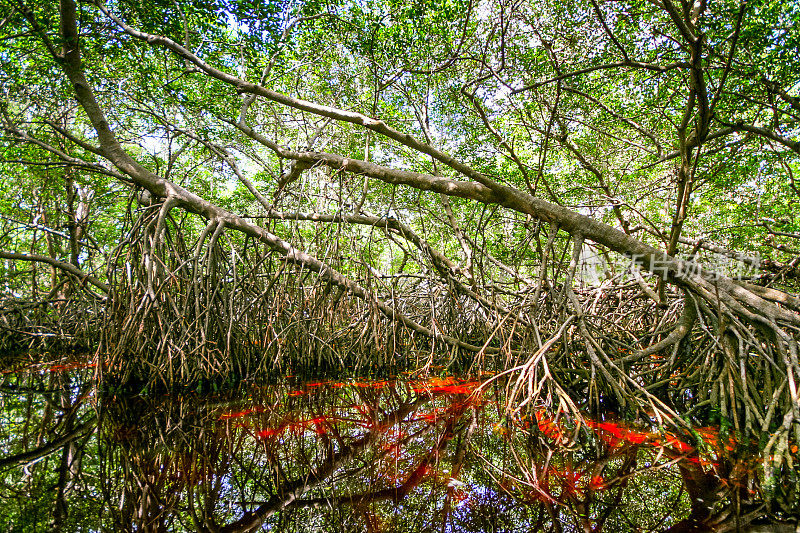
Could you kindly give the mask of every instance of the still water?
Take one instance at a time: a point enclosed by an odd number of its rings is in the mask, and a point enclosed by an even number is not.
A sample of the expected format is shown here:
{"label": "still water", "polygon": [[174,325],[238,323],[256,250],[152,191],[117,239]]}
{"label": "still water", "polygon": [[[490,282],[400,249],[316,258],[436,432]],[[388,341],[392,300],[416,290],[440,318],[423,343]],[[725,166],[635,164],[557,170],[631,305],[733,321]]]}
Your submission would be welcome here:
{"label": "still water", "polygon": [[[749,512],[767,513],[760,501],[755,459],[748,459],[734,439],[710,426],[682,434],[605,415],[576,420],[543,403],[520,413],[509,413],[500,381],[481,387],[483,381],[444,375],[422,377],[408,374],[377,380],[342,378],[309,381],[290,376],[277,383],[243,384],[234,390],[176,394],[150,393],[127,395],[99,386],[93,364],[81,360],[56,364],[26,363],[3,371],[0,381],[0,531],[432,531],[443,532],[470,531],[735,531]],[[765,531],[794,530],[774,525]]]}

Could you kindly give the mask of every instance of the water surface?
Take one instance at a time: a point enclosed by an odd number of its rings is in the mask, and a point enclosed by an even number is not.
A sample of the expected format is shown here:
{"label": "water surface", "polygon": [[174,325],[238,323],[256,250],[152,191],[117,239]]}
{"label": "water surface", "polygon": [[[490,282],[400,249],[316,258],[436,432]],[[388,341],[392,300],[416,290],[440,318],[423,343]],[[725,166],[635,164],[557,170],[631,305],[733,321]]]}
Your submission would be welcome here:
{"label": "water surface", "polygon": [[2,504],[0,530],[9,531],[337,531],[732,531],[747,512],[767,513],[760,501],[756,459],[741,451],[744,445],[712,426],[683,433],[603,415],[578,420],[543,402],[518,413],[509,413],[500,381],[480,389],[481,379],[404,375],[378,380],[342,378],[308,381],[293,376],[270,384],[244,384],[224,392],[124,394],[98,384],[93,363],[81,360],[54,364],[27,363],[4,371],[0,388],[0,472]]}

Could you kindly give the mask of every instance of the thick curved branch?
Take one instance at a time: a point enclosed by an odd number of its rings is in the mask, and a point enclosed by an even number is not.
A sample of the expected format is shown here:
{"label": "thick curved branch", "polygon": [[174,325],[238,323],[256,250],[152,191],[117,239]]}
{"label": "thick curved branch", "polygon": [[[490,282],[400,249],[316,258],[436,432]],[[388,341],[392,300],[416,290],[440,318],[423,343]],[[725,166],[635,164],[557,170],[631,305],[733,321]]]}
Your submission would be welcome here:
{"label": "thick curved branch", "polygon": [[15,466],[44,457],[62,448],[67,444],[84,436],[94,431],[97,426],[96,420],[92,418],[66,434],[61,436],[34,449],[0,459],[0,471],[6,468]]}
{"label": "thick curved branch", "polygon": [[[691,282],[684,274],[690,266],[607,225],[560,206],[535,198],[512,187],[497,182],[447,154],[406,134],[392,128],[383,122],[356,112],[347,111],[294,98],[239,78],[214,67],[169,38],[139,31],[129,26],[101,5],[100,9],[128,34],[147,43],[162,46],[189,61],[210,76],[231,85],[241,92],[255,94],[286,106],[344,122],[362,126],[430,156],[478,183],[462,182],[439,177],[398,170],[386,172],[384,167],[329,154],[327,160],[338,159],[338,168],[360,173],[359,169],[373,169],[377,174],[363,173],[390,183],[403,183],[421,190],[431,190],[451,195],[475,199],[487,203],[497,203],[545,221],[558,224],[560,228],[574,235],[579,233],[588,239],[606,246],[615,251],[640,258],[640,266],[654,273],[664,273],[667,280],[680,284],[704,284],[709,295],[715,291],[701,276],[693,276]],[[753,305],[760,307],[769,304],[724,278],[714,276],[717,283],[721,283]],[[613,65],[645,68],[661,72],[681,67],[692,67],[688,62],[678,62],[663,66],[634,62]],[[283,157],[311,162],[317,157],[314,152],[304,152],[302,156],[289,150],[285,150],[265,139],[274,146],[273,150]],[[800,317],[785,314],[777,309],[769,309],[770,314],[776,313],[784,319],[800,324]],[[133,162],[129,156],[116,153],[128,161]],[[108,128],[103,116],[99,125]],[[88,88],[85,79],[77,82]],[[240,123],[239,128],[253,129]]]}
{"label": "thick curved branch", "polygon": [[[282,255],[289,261],[300,264],[319,275],[322,279],[350,292],[358,298],[373,301],[372,295],[364,288],[317,258],[296,248],[276,235],[255,224],[221,208],[175,183],[156,175],[138,163],[124,150],[111,129],[103,111],[96,99],[84,74],[79,48],[75,0],[61,0],[61,26],[64,48],[61,64],[74,88],[76,96],[97,133],[103,155],[122,172],[130,176],[134,183],[160,197],[168,198],[172,206],[179,207],[217,221],[225,226],[257,239]],[[422,326],[379,299],[374,299],[376,307],[388,318],[399,321],[415,332],[475,352],[491,350],[472,345]]]}
{"label": "thick curved branch", "polygon": [[[465,285],[455,277],[460,271],[459,267],[443,254],[431,247],[429,243],[418,236],[411,228],[394,218],[352,215],[309,213],[284,213],[276,210],[243,174],[234,160],[226,150],[188,132],[183,132],[202,143],[225,161],[231,168],[237,177],[254,196],[267,212],[266,218],[285,220],[304,220],[323,223],[336,223],[357,224],[383,228],[392,230],[414,245],[418,249],[429,256],[435,268],[443,278],[450,280],[458,291],[472,298],[488,309],[492,309],[507,315],[511,312],[503,306],[490,301]],[[251,137],[281,153],[285,150],[257,134],[241,120],[234,125],[242,131],[252,133]],[[301,159],[290,159],[293,164],[292,168],[309,168],[321,162],[310,163]],[[526,325],[527,321],[520,319]]]}
{"label": "thick curved branch", "polygon": [[652,273],[663,276],[666,280],[683,287],[697,289],[700,285],[710,298],[718,290],[715,285],[735,294],[749,305],[767,313],[776,313],[783,320],[800,324],[800,317],[773,306],[746,289],[736,285],[729,279],[704,270],[697,264],[672,257],[608,225],[565,208],[531,196],[510,187],[498,184],[493,190],[478,183],[459,181],[432,175],[388,168],[376,164],[322,152],[296,152],[282,147],[258,134],[247,126],[238,125],[239,129],[274,150],[281,157],[318,163],[334,168],[368,176],[388,183],[407,185],[420,190],[428,190],[487,203],[496,203],[543,221],[554,223],[570,234],[582,234],[586,238],[618,252],[634,257],[638,265]]}
{"label": "thick curved branch", "polygon": [[131,27],[114,15],[105,6],[100,5],[101,10],[128,34],[149,44],[164,46],[180,57],[190,62],[208,75],[232,86],[239,92],[261,96],[271,101],[296,109],[343,122],[362,126],[415,150],[430,156],[453,169],[491,188],[495,182],[446,153],[418,140],[409,134],[403,133],[389,126],[383,121],[369,117],[363,114],[318,104],[289,96],[234,76],[212,66],[176,42],[166,37],[142,32]]}
{"label": "thick curved branch", "polygon": [[75,276],[82,281],[90,284],[107,294],[110,292],[110,287],[106,284],[95,277],[86,273],[71,263],[58,260],[47,256],[32,254],[27,254],[7,252],[0,250],[0,258],[11,260],[15,260],[45,263]]}
{"label": "thick curved branch", "polygon": [[[129,34],[146,42],[163,46],[191,62],[207,74],[233,86],[239,91],[258,95],[287,106],[344,122],[360,125],[434,158],[476,182],[464,182],[404,171],[387,171],[383,167],[338,156],[324,156],[330,161],[337,159],[339,168],[359,173],[359,169],[371,171],[371,176],[389,183],[403,183],[422,190],[432,190],[489,203],[496,203],[558,226],[573,235],[579,234],[612,250],[634,257],[641,267],[664,276],[667,281],[695,290],[711,301],[718,300],[714,295],[722,291],[729,305],[741,312],[747,312],[743,306],[757,310],[766,322],[778,320],[800,325],[800,316],[766,301],[727,278],[713,275],[696,266],[672,257],[608,225],[563,207],[552,204],[495,181],[449,155],[392,128],[383,122],[358,113],[346,111],[293,98],[238,78],[213,67],[170,39],[137,31],[101,7],[104,12]],[[132,176],[142,186],[161,196],[174,196],[189,210],[225,221],[227,226],[255,237],[284,254],[290,260],[302,263],[325,279],[351,291],[360,298],[368,298],[365,290],[315,258],[298,250],[271,233],[220,208],[168,181],[155,176],[133,160],[122,148],[114,136],[83,74],[78,48],[74,1],[62,0],[62,24],[65,48],[63,66],[74,87],[78,98],[98,133],[98,137],[105,154],[120,170]],[[388,317],[398,319],[416,331],[445,339],[399,314],[381,302],[377,305]],[[298,153],[284,150],[284,157],[309,161],[321,158],[317,152]],[[680,63],[670,67],[689,66]],[[447,338],[448,343],[461,342]]]}

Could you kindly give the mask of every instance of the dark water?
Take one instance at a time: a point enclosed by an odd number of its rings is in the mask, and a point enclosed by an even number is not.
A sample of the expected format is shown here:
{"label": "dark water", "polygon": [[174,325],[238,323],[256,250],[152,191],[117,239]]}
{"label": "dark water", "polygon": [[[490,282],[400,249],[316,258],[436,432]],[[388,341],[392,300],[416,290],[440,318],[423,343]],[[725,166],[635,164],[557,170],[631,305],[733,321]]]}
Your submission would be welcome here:
{"label": "dark water", "polygon": [[0,531],[368,531],[689,531],[782,530],[774,523],[767,529],[743,528],[742,519],[755,510],[762,522],[768,511],[761,504],[757,460],[740,452],[742,446],[716,428],[702,428],[683,434],[600,416],[580,422],[545,404],[514,414],[507,410],[502,386],[448,376],[422,378],[406,375],[384,380],[335,379],[309,382],[290,377],[278,383],[242,385],[239,389],[212,393],[123,395],[98,387],[92,364],[81,362],[25,365],[3,371],[0,392]]}

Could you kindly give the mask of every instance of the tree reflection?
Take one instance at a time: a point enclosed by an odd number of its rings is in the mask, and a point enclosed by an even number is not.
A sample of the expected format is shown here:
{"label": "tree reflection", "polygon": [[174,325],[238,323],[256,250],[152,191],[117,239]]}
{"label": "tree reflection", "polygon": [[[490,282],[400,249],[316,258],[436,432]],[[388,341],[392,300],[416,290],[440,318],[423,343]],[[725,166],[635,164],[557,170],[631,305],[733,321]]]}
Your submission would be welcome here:
{"label": "tree reflection", "polygon": [[86,364],[70,365],[49,365],[26,361],[0,374],[0,502],[0,531],[74,531],[89,517],[99,514],[99,503],[92,495],[94,482],[87,474],[94,462],[92,451],[96,426],[95,411],[91,408],[93,387],[90,373]]}
{"label": "tree reflection", "polygon": [[[541,406],[509,414],[501,387],[478,391],[478,383],[451,378],[329,382],[253,386],[210,396],[124,396],[104,393],[94,402],[93,368],[37,368],[3,375],[2,497],[12,503],[0,514],[0,524],[8,530],[79,530],[240,532],[264,529],[283,531],[670,531],[757,531],[758,522],[770,521],[769,531],[793,530],[779,520],[790,518],[765,508],[756,459],[749,447],[714,428],[696,428],[685,434],[609,419],[578,420]],[[791,504],[792,491],[786,486],[784,500]]]}

